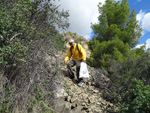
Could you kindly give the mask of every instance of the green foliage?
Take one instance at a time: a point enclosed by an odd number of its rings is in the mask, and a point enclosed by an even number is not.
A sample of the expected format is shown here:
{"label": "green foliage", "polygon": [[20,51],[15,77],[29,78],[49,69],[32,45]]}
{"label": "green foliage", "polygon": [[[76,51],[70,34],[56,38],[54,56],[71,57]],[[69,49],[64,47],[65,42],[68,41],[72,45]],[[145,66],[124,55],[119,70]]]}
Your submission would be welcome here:
{"label": "green foliage", "polygon": [[132,79],[132,81],[131,81],[129,86],[130,88],[130,90],[125,93],[123,97],[124,102],[121,107],[121,111],[124,113],[148,113],[150,108],[149,109],[150,105],[150,86],[148,85],[143,85],[145,84],[141,81],[137,79]]}
{"label": "green foliage", "polygon": [[108,41],[113,39],[113,37],[118,37],[124,43],[128,43],[129,47],[131,48],[135,46],[138,42],[138,40],[141,36],[141,31],[142,29],[140,28],[136,19],[136,13],[134,9],[130,15],[130,10],[128,5],[128,1],[126,0],[122,0],[122,2],[120,3],[113,0],[105,0],[106,4],[105,4],[101,6],[101,4],[98,6],[100,14],[99,18],[99,23],[97,24],[93,24],[92,27],[93,30],[95,35],[94,38],[98,39],[100,42],[104,41]]}
{"label": "green foliage", "polygon": [[[16,90],[15,88],[11,87],[7,87],[5,90],[5,94],[1,94],[3,95],[1,96],[3,99],[4,100],[0,101],[0,113],[10,113],[12,111],[13,107],[13,105],[16,103],[11,103],[11,102],[13,99],[13,95]],[[4,99],[5,98],[7,99]]]}
{"label": "green foliage", "polygon": [[0,49],[1,53],[0,54],[0,64],[4,64],[15,65],[19,63],[20,62],[26,62],[24,58],[28,55],[27,54],[28,48],[22,45],[22,43],[18,40],[17,42],[17,40],[14,42],[10,42],[9,45],[6,45],[1,48]]}
{"label": "green foliage", "polygon": [[[13,38],[14,38],[18,35],[20,35],[26,31],[27,27],[26,18],[24,14],[20,13],[19,8],[22,7],[18,4],[17,6],[17,3],[14,7],[13,11],[11,11],[3,6],[4,7],[0,7],[0,14],[1,18],[0,25],[1,26],[0,29],[0,37],[1,35],[0,42],[1,42],[0,46],[6,45],[9,41],[13,40]],[[25,13],[27,13],[24,10],[22,11]],[[2,5],[2,1],[1,3],[0,5]]]}
{"label": "green foliage", "polygon": [[90,56],[94,59],[94,63],[92,65],[98,66],[109,67],[111,61],[118,63],[121,62],[126,62],[128,55],[135,56],[130,53],[132,53],[130,49],[134,47],[138,42],[138,40],[141,36],[141,32],[142,30],[138,24],[137,20],[136,19],[136,13],[134,9],[130,15],[130,9],[127,0],[122,0],[121,4],[119,1],[117,2],[114,0],[106,0],[106,4],[102,5],[100,3],[98,7],[99,9],[100,15],[98,19],[99,19],[99,23],[98,24],[94,24],[91,26],[94,32],[94,36],[92,40],[89,44],[89,48],[90,48],[92,52],[92,56]]}
{"label": "green foliage", "polygon": [[36,100],[38,101],[42,100],[43,96],[43,95],[42,91],[41,91],[39,86],[35,86],[34,88],[33,86],[33,92],[34,90]]}
{"label": "green foliage", "polygon": [[[149,94],[145,94],[145,92],[150,92],[149,90],[150,78],[149,76],[150,72],[150,59],[148,55],[143,49],[145,47],[141,48],[140,48],[133,50],[129,53],[127,58],[128,58],[126,62],[116,63],[118,62],[111,62],[111,64],[108,71],[109,71],[109,77],[111,82],[110,83],[109,90],[112,92],[110,93],[105,94],[107,98],[109,101],[113,101],[115,103],[119,106],[121,106],[122,113],[123,112],[130,113],[144,113],[148,111],[149,107],[148,107],[150,102],[149,99]],[[145,100],[143,99],[144,97],[145,99]],[[146,105],[147,102],[147,107]]]}
{"label": "green foliage", "polygon": [[5,113],[10,112],[9,110],[10,106],[5,102],[1,102],[0,105],[0,112],[2,113],[7,112]]}
{"label": "green foliage", "polygon": [[[91,66],[96,67],[105,67],[105,69],[108,69],[109,73],[113,75],[109,76],[113,82],[111,83],[117,88],[122,87],[122,83],[123,84],[127,85],[129,81],[133,76],[133,74],[137,73],[140,79],[141,73],[142,72],[140,69],[136,70],[134,66],[136,66],[140,58],[142,58],[146,55],[143,49],[144,48],[133,50],[130,49],[135,46],[138,42],[139,37],[140,39],[142,29],[139,26],[136,19],[136,13],[134,9],[130,15],[130,9],[127,0],[122,0],[122,2],[120,3],[113,0],[106,0],[106,4],[102,5],[100,3],[98,7],[99,9],[100,15],[98,19],[99,19],[99,23],[97,24],[93,24],[92,27],[94,34],[93,40],[89,42],[89,47],[92,51],[91,58],[87,59],[87,63]],[[116,90],[115,92],[114,90],[115,94],[119,95],[119,94]],[[109,97],[111,98],[112,97],[113,99],[113,95]],[[119,98],[116,99],[119,100]],[[125,81],[123,80],[126,79]]]}
{"label": "green foliage", "polygon": [[58,34],[55,36],[50,40],[56,50],[58,50],[58,51],[66,49],[65,42],[65,41],[62,36],[63,35]]}
{"label": "green foliage", "polygon": [[[20,9],[21,5],[22,4],[14,4],[13,7],[14,5],[13,11],[10,11],[9,7],[10,3],[6,8],[5,6],[2,1],[1,3],[0,1],[0,6],[3,6],[1,7],[0,8],[0,15],[1,19],[0,24],[0,52],[1,50],[0,59],[0,64],[4,64],[15,65],[16,62],[21,61],[25,61],[23,60],[26,55],[27,49],[27,47],[23,46],[22,41],[19,40],[21,39],[16,39],[16,37],[20,37],[24,32],[25,34],[26,29],[28,29],[26,21],[26,17],[25,16],[26,10],[24,9],[21,10],[25,13],[21,13]],[[24,7],[26,8],[26,4]]]}
{"label": "green foliage", "polygon": [[[54,0],[0,0],[0,18],[1,16],[0,23],[0,72],[2,72],[6,78],[6,82],[3,84],[3,77],[1,74],[0,81],[5,90],[5,85],[10,86],[12,85],[18,88],[17,92],[10,93],[2,89],[3,96],[0,100],[0,112],[15,112],[12,110],[17,108],[15,107],[20,105],[18,104],[23,95],[20,95],[21,91],[26,91],[26,89],[20,89],[25,88],[29,81],[32,77],[36,80],[35,74],[39,73],[44,68],[44,60],[40,57],[44,54],[49,54],[53,57],[58,50],[62,50],[65,48],[63,39],[59,32],[56,28],[58,28],[61,30],[65,30],[69,25],[68,20],[69,12],[64,10],[60,11],[58,6],[54,4]],[[38,87],[34,89],[35,96],[34,94],[33,104],[30,103],[27,98],[21,100],[25,105],[20,106],[25,110],[25,106],[27,106],[26,110],[31,111],[34,105],[37,105],[36,109],[40,107],[44,110],[39,112],[54,112],[47,106],[50,102],[44,104],[43,97],[43,93]],[[57,75],[58,71],[57,70],[55,74],[50,71],[49,75],[53,74]],[[42,74],[48,70],[44,69]],[[22,76],[18,75],[23,72]],[[48,79],[52,79],[51,75]],[[30,95],[32,95],[30,92],[27,97]],[[29,90],[31,90],[30,85],[29,86]],[[49,76],[46,73],[45,76]],[[23,93],[29,92],[28,91]],[[15,95],[20,94],[17,96]],[[52,86],[48,87],[49,88]],[[30,105],[27,104],[32,104]]]}
{"label": "green foliage", "polygon": [[93,42],[92,48],[93,52],[92,53],[92,58],[93,56],[95,63],[96,61],[98,65],[96,66],[101,66],[106,67],[110,66],[109,62],[110,60],[114,60],[119,63],[120,62],[125,62],[127,59],[127,53],[128,53],[130,52],[129,47],[129,45],[128,44],[124,44],[121,40],[117,38],[114,38],[110,41],[104,41],[100,43],[99,41],[95,40]]}
{"label": "green foliage", "polygon": [[43,2],[43,0],[37,0],[33,1],[27,0],[26,1],[22,0],[10,0],[8,3],[8,0],[2,0],[0,3],[0,18],[1,16],[0,25],[0,63],[4,65],[8,64],[12,65],[19,60],[24,62],[25,57],[27,54],[28,47],[30,46],[30,41],[38,40],[40,38],[49,38],[49,42],[51,42],[51,47],[56,48],[56,50],[61,50],[65,47],[64,45],[64,41],[61,36],[55,28],[56,25],[60,28],[64,29],[68,27],[70,25],[66,22],[68,21],[67,17],[69,16],[68,12],[62,11],[58,11],[58,6],[54,5],[52,1],[47,1]]}
{"label": "green foliage", "polygon": [[94,61],[92,58],[87,58],[86,61],[86,63],[92,67],[95,67],[99,65],[99,63],[95,62]]}
{"label": "green foliage", "polygon": [[[38,110],[39,108],[39,104],[41,109],[40,110],[42,109],[42,112],[45,113],[51,113],[55,112],[51,109],[52,108],[48,106],[48,101],[43,98],[43,96],[44,98],[43,93],[40,87],[40,86],[34,86],[33,89],[34,94],[35,98],[33,99],[32,97],[30,100],[31,103],[30,104],[32,105],[28,106],[27,104],[28,110],[29,110],[33,111],[31,110],[35,108]],[[47,95],[52,96],[53,95],[52,92],[48,92],[50,93]],[[48,82],[49,81],[46,81],[46,85]]]}
{"label": "green foliage", "polygon": [[[131,50],[127,49],[124,54],[127,59],[124,60],[122,56],[121,57],[119,53],[119,52],[114,49],[114,51],[112,50],[114,54],[113,53],[112,57],[117,56],[115,57],[119,59],[118,60],[114,60],[114,58],[110,61],[109,62],[109,67],[107,68],[109,73],[108,77],[110,78],[110,82],[108,88],[110,92],[105,92],[105,94],[104,94],[107,100],[108,100],[115,103],[117,106],[121,106],[121,111],[127,113],[143,113],[148,112],[149,108],[149,102],[150,104],[149,96],[150,90],[149,92],[150,78],[149,76],[150,72],[150,58],[149,53],[144,51],[145,46],[143,46],[143,47]],[[120,46],[120,50],[118,51],[125,50],[125,47],[123,50],[121,44],[116,44],[116,46],[112,45],[114,46],[112,48],[117,46],[118,45]],[[122,58],[120,60],[119,56],[120,57]],[[107,46],[107,42],[105,45]],[[100,85],[98,82],[96,83]]]}

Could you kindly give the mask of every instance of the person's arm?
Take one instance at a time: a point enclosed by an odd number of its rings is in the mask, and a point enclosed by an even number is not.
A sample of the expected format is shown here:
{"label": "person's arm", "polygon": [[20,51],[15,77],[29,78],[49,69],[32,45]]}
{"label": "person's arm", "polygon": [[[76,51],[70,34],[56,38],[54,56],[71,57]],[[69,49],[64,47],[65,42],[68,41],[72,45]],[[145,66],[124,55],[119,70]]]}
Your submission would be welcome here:
{"label": "person's arm", "polygon": [[72,55],[71,54],[70,47],[68,51],[68,52],[65,58],[64,63],[68,63],[67,62],[71,57]]}
{"label": "person's arm", "polygon": [[79,44],[78,46],[79,50],[82,55],[83,62],[86,62],[86,55],[85,51],[81,45]]}

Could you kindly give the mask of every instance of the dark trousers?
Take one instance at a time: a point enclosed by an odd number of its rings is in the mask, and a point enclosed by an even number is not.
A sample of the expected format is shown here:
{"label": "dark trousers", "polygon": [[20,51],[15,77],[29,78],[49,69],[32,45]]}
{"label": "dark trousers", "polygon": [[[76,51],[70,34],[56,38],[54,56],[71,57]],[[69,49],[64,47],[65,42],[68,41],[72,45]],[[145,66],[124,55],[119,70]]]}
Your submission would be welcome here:
{"label": "dark trousers", "polygon": [[83,60],[72,60],[68,63],[67,67],[70,75],[74,78],[74,74],[72,68],[72,67],[76,66],[76,74],[78,81],[79,82],[84,80],[81,78],[79,78],[80,66],[80,65],[82,61]]}

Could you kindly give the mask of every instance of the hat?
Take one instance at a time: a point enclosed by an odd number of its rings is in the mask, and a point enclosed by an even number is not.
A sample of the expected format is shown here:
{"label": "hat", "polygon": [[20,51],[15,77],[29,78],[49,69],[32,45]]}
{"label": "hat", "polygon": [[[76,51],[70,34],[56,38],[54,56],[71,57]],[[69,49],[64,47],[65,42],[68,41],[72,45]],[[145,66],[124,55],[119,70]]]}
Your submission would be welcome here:
{"label": "hat", "polygon": [[70,39],[69,42],[70,43],[74,42],[74,40],[72,39]]}

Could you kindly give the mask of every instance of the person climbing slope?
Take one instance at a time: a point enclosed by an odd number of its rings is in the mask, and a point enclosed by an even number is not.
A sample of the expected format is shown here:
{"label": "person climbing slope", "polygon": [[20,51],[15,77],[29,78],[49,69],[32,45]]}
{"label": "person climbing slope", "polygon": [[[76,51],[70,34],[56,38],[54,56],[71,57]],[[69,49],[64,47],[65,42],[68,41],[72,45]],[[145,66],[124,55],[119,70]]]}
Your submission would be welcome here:
{"label": "person climbing slope", "polygon": [[[85,51],[81,45],[77,43],[75,43],[73,39],[70,39],[69,42],[70,47],[64,61],[65,64],[67,64],[67,66],[69,73],[71,77],[71,79],[74,79],[74,74],[72,68],[72,67],[76,66],[76,74],[78,81],[78,86],[82,86],[84,83],[82,78],[79,78],[80,67],[80,63],[82,62],[86,62],[86,55]],[[69,63],[68,60],[72,57],[73,57],[71,61]]]}

